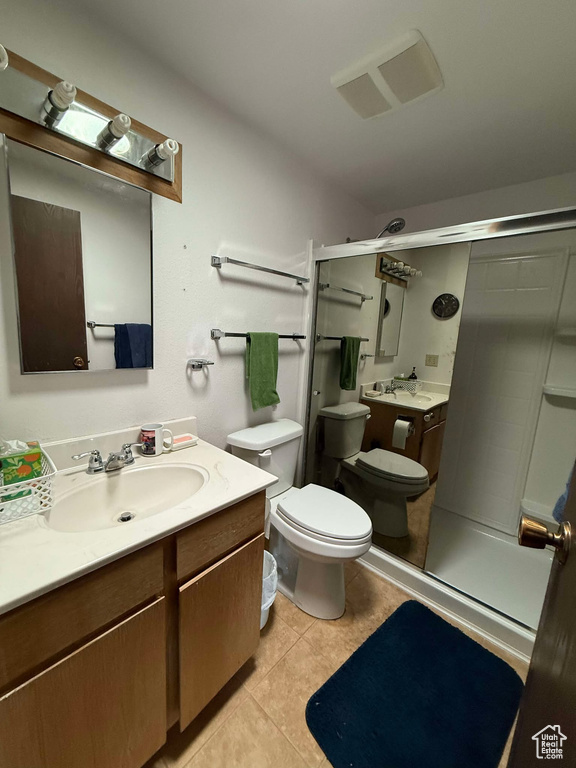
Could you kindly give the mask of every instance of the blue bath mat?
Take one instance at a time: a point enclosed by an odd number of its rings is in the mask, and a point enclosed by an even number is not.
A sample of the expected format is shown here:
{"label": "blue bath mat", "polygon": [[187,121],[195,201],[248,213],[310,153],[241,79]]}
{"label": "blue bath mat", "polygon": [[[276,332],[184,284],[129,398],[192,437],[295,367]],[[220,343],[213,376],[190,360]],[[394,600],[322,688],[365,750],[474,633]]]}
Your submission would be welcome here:
{"label": "blue bath mat", "polygon": [[400,606],[311,698],[307,704],[306,717],[309,728],[334,768],[497,768],[518,707],[523,688],[522,680],[510,666],[418,602],[408,601]]}

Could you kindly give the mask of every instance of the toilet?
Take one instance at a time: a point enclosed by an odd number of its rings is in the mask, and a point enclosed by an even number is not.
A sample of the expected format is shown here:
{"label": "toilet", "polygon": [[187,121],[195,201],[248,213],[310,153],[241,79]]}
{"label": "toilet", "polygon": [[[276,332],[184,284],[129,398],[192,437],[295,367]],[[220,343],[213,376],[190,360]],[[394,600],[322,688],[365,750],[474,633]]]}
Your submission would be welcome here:
{"label": "toilet", "polygon": [[370,515],[375,533],[397,538],[408,535],[407,508],[407,498],[423,493],[429,486],[428,471],[419,463],[399,454],[380,449],[362,452],[361,447],[366,421],[370,413],[369,407],[360,403],[345,403],[320,409],[319,414],[324,420],[324,455],[337,462],[334,471],[334,483],[340,483],[346,496],[358,503]]}
{"label": "toilet", "polygon": [[344,613],[345,601],[344,563],[358,558],[367,552],[371,545],[372,525],[369,517],[359,504],[335,491],[313,484],[297,489],[293,485],[303,427],[290,419],[280,420],[241,430],[229,435],[227,439],[233,454],[269,472],[278,478],[277,482],[267,489],[267,532],[270,550],[276,559],[278,567],[278,589],[306,613],[321,619],[337,619]]}

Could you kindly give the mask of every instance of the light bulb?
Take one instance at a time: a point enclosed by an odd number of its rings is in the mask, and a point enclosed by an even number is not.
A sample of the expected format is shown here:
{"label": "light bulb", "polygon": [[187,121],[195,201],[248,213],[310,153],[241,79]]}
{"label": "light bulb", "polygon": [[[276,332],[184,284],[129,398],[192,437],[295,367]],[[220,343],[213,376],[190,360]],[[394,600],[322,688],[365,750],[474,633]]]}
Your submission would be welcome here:
{"label": "light bulb", "polygon": [[76,98],[77,91],[74,85],[65,81],[61,81],[49,92],[42,106],[41,113],[42,120],[48,127],[53,128],[57,125]]}
{"label": "light bulb", "polygon": [[97,138],[97,143],[100,149],[104,150],[108,150],[120,141],[128,132],[131,126],[131,121],[130,117],[124,114],[120,113],[111,120],[100,133]]}
{"label": "light bulb", "polygon": [[157,145],[146,153],[143,159],[144,159],[145,163],[153,167],[159,165],[163,162],[176,155],[179,151],[179,145],[174,139],[166,139],[165,141]]}
{"label": "light bulb", "polygon": [[6,70],[9,64],[9,59],[8,54],[5,48],[0,44],[0,72]]}

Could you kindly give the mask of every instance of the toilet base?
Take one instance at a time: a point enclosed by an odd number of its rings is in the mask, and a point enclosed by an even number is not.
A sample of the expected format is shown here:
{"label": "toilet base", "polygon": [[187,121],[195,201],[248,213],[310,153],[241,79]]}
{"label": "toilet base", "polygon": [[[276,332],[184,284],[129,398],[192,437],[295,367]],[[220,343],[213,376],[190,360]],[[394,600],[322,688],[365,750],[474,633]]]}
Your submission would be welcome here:
{"label": "toilet base", "polygon": [[345,610],[345,588],[344,567],[342,563],[328,563],[300,557],[298,563],[298,569],[294,589],[290,590],[287,584],[279,581],[278,590],[302,610],[310,615],[320,619],[332,620],[340,618]]}
{"label": "toilet base", "polygon": [[390,495],[388,498],[377,498],[373,500],[371,509],[366,510],[371,518],[375,532],[391,537],[398,538],[408,536],[408,530],[407,507],[406,497]]}
{"label": "toilet base", "polygon": [[378,489],[372,484],[354,474],[344,467],[340,477],[346,496],[360,505],[371,518],[374,531],[379,534],[395,538],[408,536],[407,501],[406,495]]}

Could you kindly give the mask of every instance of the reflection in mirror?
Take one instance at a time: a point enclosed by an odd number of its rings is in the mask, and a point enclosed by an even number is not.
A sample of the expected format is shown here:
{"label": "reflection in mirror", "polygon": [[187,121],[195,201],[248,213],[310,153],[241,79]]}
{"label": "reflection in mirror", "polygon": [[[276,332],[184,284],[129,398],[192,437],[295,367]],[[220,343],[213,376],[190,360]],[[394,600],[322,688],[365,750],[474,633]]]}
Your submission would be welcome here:
{"label": "reflection in mirror", "polygon": [[[334,488],[352,498],[370,514],[374,526],[373,543],[421,568],[425,564],[431,509],[436,487],[461,316],[460,307],[436,314],[432,309],[440,295],[450,294],[462,305],[471,245],[463,243],[402,251],[402,260],[422,277],[391,278],[380,271],[381,256],[371,254],[320,262],[319,284],[329,283],[374,296],[374,301],[362,301],[346,293],[318,291],[316,330],[321,335],[314,352],[307,461],[307,481]],[[369,340],[361,343],[355,389],[340,389],[340,343],[325,336],[355,336]]]}
{"label": "reflection in mirror", "polygon": [[151,194],[66,160],[8,140],[7,145],[10,191],[10,200],[20,339],[21,369],[24,373],[152,367],[151,214]]}
{"label": "reflection in mirror", "polygon": [[438,578],[533,629],[537,628],[552,561],[552,551],[519,548],[516,537],[521,513],[544,523],[554,532],[559,523],[559,509],[554,516],[556,502],[563,493],[576,456],[576,254],[576,231],[566,230],[473,243],[450,397],[450,406],[431,525],[426,570]]}
{"label": "reflection in mirror", "polygon": [[404,288],[382,280],[376,344],[376,357],[394,356],[398,355],[404,296]]}

